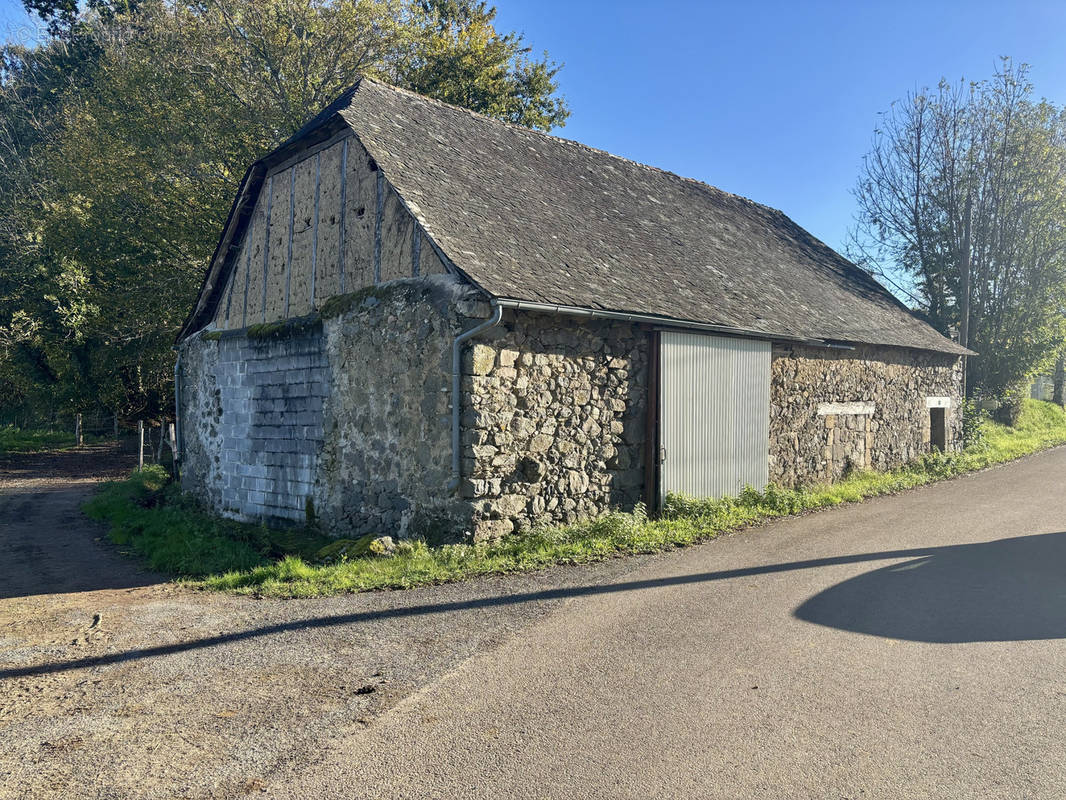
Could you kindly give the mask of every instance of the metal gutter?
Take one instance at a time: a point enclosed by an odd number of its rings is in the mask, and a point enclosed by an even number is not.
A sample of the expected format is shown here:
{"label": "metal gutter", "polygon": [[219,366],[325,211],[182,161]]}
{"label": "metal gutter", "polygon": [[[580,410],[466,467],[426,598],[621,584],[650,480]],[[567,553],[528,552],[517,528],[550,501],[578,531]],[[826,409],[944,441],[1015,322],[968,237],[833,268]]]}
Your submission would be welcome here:
{"label": "metal gutter", "polygon": [[488,320],[473,328],[458,335],[453,342],[452,349],[452,416],[451,420],[452,470],[452,478],[448,485],[449,492],[458,490],[461,480],[460,439],[461,395],[461,374],[462,344],[483,332],[499,324],[502,318],[503,305],[492,300],[493,314]]}

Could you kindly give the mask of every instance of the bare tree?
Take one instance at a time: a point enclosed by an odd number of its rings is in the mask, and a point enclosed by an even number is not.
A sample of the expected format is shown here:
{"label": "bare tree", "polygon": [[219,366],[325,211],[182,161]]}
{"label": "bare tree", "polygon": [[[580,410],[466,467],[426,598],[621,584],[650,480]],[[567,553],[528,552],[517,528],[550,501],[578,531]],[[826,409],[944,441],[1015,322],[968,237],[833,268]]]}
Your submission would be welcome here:
{"label": "bare tree", "polygon": [[981,394],[1001,394],[1048,362],[1063,339],[1062,301],[1066,290],[1066,124],[1062,110],[1044,101],[1035,101],[1025,65],[1015,67],[1007,60],[991,81],[952,84],[942,81],[936,89],[913,92],[883,115],[854,193],[859,207],[850,247],[869,269],[904,290],[935,327],[981,354],[971,362],[967,378],[968,390]]}

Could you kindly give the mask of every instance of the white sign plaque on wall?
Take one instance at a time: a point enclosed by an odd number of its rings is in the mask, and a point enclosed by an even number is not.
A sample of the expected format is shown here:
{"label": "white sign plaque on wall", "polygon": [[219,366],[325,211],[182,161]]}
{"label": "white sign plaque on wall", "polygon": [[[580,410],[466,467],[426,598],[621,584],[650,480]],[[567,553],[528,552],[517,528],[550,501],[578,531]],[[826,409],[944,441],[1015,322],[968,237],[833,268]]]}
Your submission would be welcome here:
{"label": "white sign plaque on wall", "polygon": [[830,415],[873,415],[875,408],[875,404],[871,402],[824,402],[818,404],[817,412],[819,416]]}

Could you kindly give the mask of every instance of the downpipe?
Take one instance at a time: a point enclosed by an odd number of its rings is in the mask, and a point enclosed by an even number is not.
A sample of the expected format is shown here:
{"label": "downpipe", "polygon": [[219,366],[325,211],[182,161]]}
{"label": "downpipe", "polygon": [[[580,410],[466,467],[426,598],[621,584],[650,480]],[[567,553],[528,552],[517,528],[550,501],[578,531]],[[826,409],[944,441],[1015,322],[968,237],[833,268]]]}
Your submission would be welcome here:
{"label": "downpipe", "polygon": [[448,491],[457,491],[461,481],[460,443],[461,405],[461,370],[462,348],[464,343],[500,323],[504,308],[493,299],[493,314],[487,321],[458,335],[453,342],[452,349],[452,416],[451,421],[452,477],[448,485]]}
{"label": "downpipe", "polygon": [[182,356],[182,349],[178,346],[171,347],[177,353],[174,369],[174,394],[175,404],[174,413],[175,427],[174,442],[175,448],[173,453],[175,478],[180,480],[180,463],[184,452],[182,438],[180,380],[180,371]]}

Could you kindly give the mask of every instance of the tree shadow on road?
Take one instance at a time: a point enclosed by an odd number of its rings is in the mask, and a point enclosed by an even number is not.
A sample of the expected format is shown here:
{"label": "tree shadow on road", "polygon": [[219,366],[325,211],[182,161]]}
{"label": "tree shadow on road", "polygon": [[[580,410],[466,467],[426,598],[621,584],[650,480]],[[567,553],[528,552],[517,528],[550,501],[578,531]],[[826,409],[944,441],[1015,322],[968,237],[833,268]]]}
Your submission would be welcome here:
{"label": "tree shadow on road", "polygon": [[867,572],[835,585],[808,599],[793,612],[798,619],[847,631],[910,641],[949,643],[1054,639],[1066,636],[1066,533],[1059,532],[964,545],[933,548],[911,560]]}
{"label": "tree shadow on road", "polygon": [[853,632],[917,641],[946,643],[1066,638],[1066,582],[1062,579],[1066,558],[1066,533],[1058,532],[982,543],[866,553],[598,585],[582,585],[429,604],[403,605],[404,593],[396,593],[397,607],[306,618],[182,642],[51,663],[0,669],[0,679],[55,673],[162,656],[296,631],[329,628],[384,620],[459,611],[474,611],[509,605],[694,584],[873,561],[909,559],[853,578],[822,591],[794,610],[796,619]]}
{"label": "tree shadow on road", "polygon": [[138,562],[122,555],[106,538],[105,528],[84,516],[80,506],[102,479],[125,477],[136,464],[135,456],[115,442],[52,452],[4,454],[0,458],[0,600],[34,596],[137,587],[158,583],[166,579],[142,568]]}

